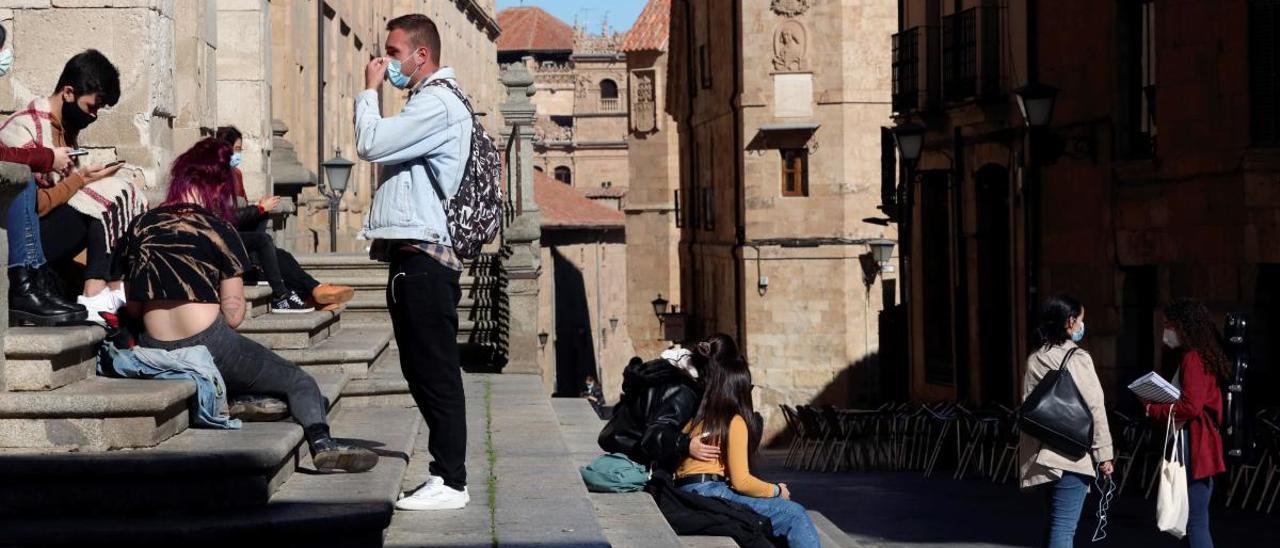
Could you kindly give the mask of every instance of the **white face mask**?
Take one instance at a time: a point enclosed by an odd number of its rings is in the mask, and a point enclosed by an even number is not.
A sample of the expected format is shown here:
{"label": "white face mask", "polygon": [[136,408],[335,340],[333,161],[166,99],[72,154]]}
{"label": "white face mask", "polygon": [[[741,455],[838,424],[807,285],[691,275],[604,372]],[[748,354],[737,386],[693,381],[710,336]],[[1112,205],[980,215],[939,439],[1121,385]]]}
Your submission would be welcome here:
{"label": "white face mask", "polygon": [[1166,328],[1163,333],[1162,338],[1163,343],[1170,349],[1176,349],[1180,346],[1180,342],[1176,332],[1172,329]]}

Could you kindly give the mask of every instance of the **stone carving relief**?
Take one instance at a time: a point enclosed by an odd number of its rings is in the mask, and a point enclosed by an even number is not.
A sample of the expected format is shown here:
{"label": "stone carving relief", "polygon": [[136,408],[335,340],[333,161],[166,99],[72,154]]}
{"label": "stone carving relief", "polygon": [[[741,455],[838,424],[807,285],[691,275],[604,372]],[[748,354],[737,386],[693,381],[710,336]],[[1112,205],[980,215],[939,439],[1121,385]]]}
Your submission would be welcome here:
{"label": "stone carving relief", "polygon": [[774,46],[773,64],[776,71],[804,71],[808,44],[807,39],[807,29],[803,24],[795,20],[786,20],[780,24],[775,32],[773,40]]}
{"label": "stone carving relief", "polygon": [[771,8],[776,14],[787,17],[795,17],[801,15],[807,11],[818,0],[772,0]]}
{"label": "stone carving relief", "polygon": [[633,71],[633,88],[631,109],[631,122],[633,131],[639,133],[648,133],[656,130],[656,115],[655,72],[650,70]]}

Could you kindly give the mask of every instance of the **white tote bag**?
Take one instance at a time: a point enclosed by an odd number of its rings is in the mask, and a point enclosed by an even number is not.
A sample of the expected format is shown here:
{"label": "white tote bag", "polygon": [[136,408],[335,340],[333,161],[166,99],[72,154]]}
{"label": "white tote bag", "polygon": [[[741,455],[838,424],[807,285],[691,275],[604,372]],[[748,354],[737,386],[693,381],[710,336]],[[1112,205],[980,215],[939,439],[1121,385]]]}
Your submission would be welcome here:
{"label": "white tote bag", "polygon": [[1159,487],[1157,499],[1157,524],[1160,531],[1170,534],[1179,539],[1183,538],[1186,533],[1189,510],[1187,475],[1183,450],[1181,429],[1175,429],[1171,411],[1165,438],[1165,457],[1162,461],[1159,478]]}

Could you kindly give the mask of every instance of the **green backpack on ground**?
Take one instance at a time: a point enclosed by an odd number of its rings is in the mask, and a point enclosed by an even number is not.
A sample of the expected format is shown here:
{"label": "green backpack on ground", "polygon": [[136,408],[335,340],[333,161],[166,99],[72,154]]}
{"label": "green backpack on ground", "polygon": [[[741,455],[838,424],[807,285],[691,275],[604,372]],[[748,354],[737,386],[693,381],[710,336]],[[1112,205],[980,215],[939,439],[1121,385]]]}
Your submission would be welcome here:
{"label": "green backpack on ground", "polygon": [[617,453],[610,453],[599,456],[588,465],[580,468],[580,472],[585,484],[590,492],[615,493],[636,492],[643,489],[650,476],[648,469],[644,466],[636,463],[623,454]]}

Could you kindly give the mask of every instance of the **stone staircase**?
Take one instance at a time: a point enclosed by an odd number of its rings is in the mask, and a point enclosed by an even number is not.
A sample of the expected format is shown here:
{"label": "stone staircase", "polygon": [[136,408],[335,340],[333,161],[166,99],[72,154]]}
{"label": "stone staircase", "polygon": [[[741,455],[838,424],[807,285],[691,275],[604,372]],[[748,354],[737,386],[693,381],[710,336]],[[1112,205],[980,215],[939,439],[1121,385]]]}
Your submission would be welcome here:
{"label": "stone staircase", "polygon": [[333,434],[373,448],[384,457],[374,472],[358,475],[318,475],[312,468],[300,426],[292,422],[248,423],[239,431],[189,429],[188,407],[195,397],[191,382],[102,378],[95,375],[95,350],[104,333],[99,327],[13,328],[6,330],[0,413],[0,546],[97,545],[105,538],[141,545],[207,544],[242,539],[286,539],[289,545],[311,538],[326,545],[380,545],[422,420],[414,408],[344,405],[344,391],[352,380],[364,379],[372,367],[391,352],[389,326],[343,324],[344,310],[293,315],[268,315],[269,290],[263,286],[245,289],[251,312],[239,331],[298,363],[315,377],[330,405],[329,414]]}

